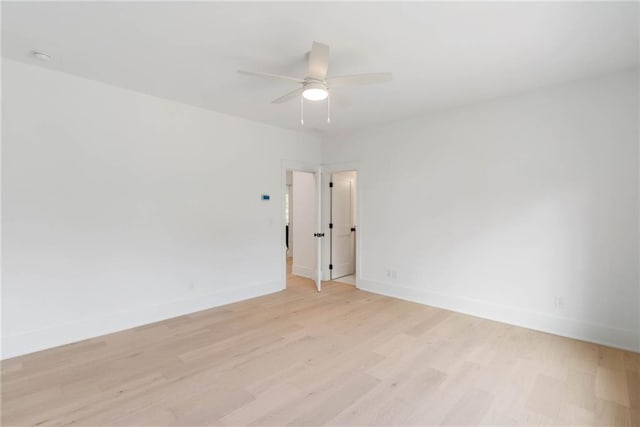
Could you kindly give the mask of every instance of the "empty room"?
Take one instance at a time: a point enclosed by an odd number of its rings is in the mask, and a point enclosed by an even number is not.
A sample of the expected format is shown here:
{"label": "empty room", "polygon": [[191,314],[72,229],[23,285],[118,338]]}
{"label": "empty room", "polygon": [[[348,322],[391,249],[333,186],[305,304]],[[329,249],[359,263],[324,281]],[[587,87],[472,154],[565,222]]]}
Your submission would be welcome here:
{"label": "empty room", "polygon": [[0,423],[4,426],[479,426],[640,426],[640,2],[355,2],[1,1],[1,359]]}

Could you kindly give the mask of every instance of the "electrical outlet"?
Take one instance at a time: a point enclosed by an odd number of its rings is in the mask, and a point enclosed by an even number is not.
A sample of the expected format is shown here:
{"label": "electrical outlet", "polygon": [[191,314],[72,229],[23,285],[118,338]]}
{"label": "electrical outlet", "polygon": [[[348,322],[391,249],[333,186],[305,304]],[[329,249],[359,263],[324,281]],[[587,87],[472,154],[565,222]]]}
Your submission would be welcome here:
{"label": "electrical outlet", "polygon": [[195,284],[193,280],[189,280],[188,285],[188,290],[191,291],[195,290]]}
{"label": "electrical outlet", "polygon": [[391,272],[391,277],[392,279],[396,279],[397,277],[397,271],[394,269],[392,269]]}

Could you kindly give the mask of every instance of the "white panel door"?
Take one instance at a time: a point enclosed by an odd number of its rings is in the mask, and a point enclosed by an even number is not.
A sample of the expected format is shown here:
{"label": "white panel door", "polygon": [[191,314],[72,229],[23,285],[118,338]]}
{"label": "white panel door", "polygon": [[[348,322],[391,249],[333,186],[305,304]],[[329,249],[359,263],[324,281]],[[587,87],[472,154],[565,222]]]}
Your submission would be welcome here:
{"label": "white panel door", "polygon": [[321,213],[322,199],[322,172],[321,168],[318,168],[315,174],[316,192],[315,202],[316,222],[316,229],[320,235],[316,239],[316,267],[315,276],[316,288],[320,293],[322,286],[322,239],[324,238],[324,234],[322,231],[322,217]]}
{"label": "white panel door", "polygon": [[293,171],[292,200],[292,210],[293,224],[291,237],[293,241],[294,252],[293,257],[292,273],[299,276],[307,277],[317,282],[317,247],[319,239],[313,236],[317,231],[317,200],[316,177],[314,173],[297,171]]}
{"label": "white panel door", "polygon": [[355,215],[354,209],[355,205],[355,172],[341,172],[333,174],[332,178],[333,186],[331,190],[331,222],[334,226],[331,230],[331,263],[333,267],[331,271],[331,279],[334,279],[355,273],[355,225],[354,221]]}

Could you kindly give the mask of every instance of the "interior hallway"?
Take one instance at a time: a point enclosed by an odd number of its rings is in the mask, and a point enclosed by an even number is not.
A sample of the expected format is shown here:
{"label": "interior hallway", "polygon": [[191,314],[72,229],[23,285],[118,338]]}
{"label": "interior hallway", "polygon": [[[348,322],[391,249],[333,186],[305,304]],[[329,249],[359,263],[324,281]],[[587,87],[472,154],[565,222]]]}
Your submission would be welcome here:
{"label": "interior hallway", "polygon": [[341,283],[347,284],[355,286],[356,282],[356,278],[355,274],[350,274],[352,275],[349,275],[334,279],[334,281]]}
{"label": "interior hallway", "polygon": [[299,288],[307,290],[316,290],[316,286],[314,281],[312,279],[292,274],[293,257],[287,257],[287,273],[286,284],[287,290],[291,289],[292,290]]}

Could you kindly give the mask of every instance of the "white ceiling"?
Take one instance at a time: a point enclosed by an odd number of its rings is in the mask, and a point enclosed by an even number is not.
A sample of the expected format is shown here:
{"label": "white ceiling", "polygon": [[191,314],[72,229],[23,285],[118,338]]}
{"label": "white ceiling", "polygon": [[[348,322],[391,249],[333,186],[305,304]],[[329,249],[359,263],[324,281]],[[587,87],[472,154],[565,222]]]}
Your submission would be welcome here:
{"label": "white ceiling", "polygon": [[[298,77],[306,76],[305,55],[314,40],[331,45],[329,76],[367,72],[393,71],[394,82],[366,87],[342,88],[332,95],[332,124],[325,125],[325,104],[305,105],[305,128],[341,131],[411,116],[430,110],[446,108],[638,65],[638,3],[616,3],[573,2],[569,3],[308,3],[103,2],[33,3],[2,2],[2,56],[222,112],[289,128],[299,129],[299,103],[295,101],[282,105],[271,105],[271,100],[297,87],[292,83],[237,75],[237,68],[285,74]],[[41,49],[54,57],[50,63],[38,62],[28,52]]]}

